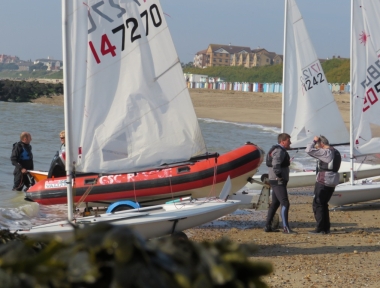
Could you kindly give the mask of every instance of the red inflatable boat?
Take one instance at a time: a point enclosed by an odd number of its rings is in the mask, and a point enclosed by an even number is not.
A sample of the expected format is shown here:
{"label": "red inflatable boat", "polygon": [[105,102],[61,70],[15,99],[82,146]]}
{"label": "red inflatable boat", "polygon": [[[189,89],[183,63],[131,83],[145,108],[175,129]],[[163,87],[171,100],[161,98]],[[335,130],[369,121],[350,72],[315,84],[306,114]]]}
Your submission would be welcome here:
{"label": "red inflatable boat", "polygon": [[[263,160],[264,152],[260,147],[248,142],[243,146],[215,158],[183,163],[174,167],[165,167],[143,172],[120,174],[87,174],[77,175],[73,181],[74,202],[82,202],[94,206],[103,206],[119,200],[131,200],[136,201],[143,205],[151,205],[164,202],[174,198],[189,196],[196,198],[218,195],[226,179],[230,176],[232,184],[232,191],[237,191],[246,184],[247,178],[255,174]],[[26,200],[37,202],[44,205],[63,204],[67,203],[66,177],[40,180],[26,192]]]}

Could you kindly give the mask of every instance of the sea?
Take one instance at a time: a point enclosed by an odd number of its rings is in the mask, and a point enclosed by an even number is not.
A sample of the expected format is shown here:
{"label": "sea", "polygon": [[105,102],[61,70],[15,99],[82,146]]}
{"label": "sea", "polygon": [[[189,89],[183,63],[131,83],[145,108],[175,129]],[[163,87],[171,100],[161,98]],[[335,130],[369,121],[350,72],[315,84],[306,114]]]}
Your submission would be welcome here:
{"label": "sea", "polygon": [[[14,166],[11,165],[10,159],[13,143],[19,141],[19,136],[22,131],[29,131],[32,136],[32,147],[35,170],[47,171],[53,157],[60,146],[59,132],[64,129],[64,114],[63,107],[31,103],[22,103],[0,102],[0,223],[0,228],[16,229],[20,227],[27,227],[33,224],[41,224],[52,221],[66,219],[66,205],[46,206],[24,200],[24,193],[12,191]],[[278,127],[267,127],[250,123],[237,123],[199,118],[199,123],[209,152],[225,153],[242,145],[249,141],[259,146],[267,152],[277,141],[277,136],[280,131]],[[292,162],[291,169],[300,171],[314,169],[316,162],[302,151],[290,151]],[[348,162],[349,146],[343,146],[339,150]],[[268,172],[264,162],[260,167],[258,174]]]}

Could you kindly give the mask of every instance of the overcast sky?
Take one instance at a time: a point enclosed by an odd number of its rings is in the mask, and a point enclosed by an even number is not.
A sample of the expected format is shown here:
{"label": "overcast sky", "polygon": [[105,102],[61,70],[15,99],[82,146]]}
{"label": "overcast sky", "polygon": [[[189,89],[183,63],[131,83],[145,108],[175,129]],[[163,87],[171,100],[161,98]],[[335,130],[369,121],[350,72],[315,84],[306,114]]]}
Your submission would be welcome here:
{"label": "overcast sky", "polygon": [[[256,48],[260,47],[282,55],[283,42],[284,0],[160,0],[162,5],[181,62],[187,63],[193,60],[195,53],[206,48],[210,44],[228,44]],[[61,0],[2,0],[0,8],[0,54],[4,54],[17,56],[24,60],[50,57],[56,59],[62,59],[61,36]],[[334,56],[349,57],[350,21],[350,0],[298,0],[297,3],[305,22],[317,54],[319,58],[330,58]]]}

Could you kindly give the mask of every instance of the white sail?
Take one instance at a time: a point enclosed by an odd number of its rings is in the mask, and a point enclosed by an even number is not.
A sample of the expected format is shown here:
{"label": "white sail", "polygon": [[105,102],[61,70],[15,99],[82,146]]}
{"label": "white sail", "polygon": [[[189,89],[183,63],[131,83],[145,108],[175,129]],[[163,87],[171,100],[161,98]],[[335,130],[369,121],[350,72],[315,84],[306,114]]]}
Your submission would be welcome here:
{"label": "white sail", "polygon": [[282,131],[291,135],[292,148],[304,147],[312,140],[314,136],[322,134],[328,138],[331,144],[349,143],[349,134],[333,96],[330,90],[320,62],[316,54],[303,20],[295,0],[285,0],[285,24],[284,43],[283,106]]}
{"label": "white sail", "polygon": [[70,116],[70,132],[69,144],[77,171],[114,173],[138,170],[163,164],[187,160],[192,157],[206,152],[206,148],[188,90],[185,83],[181,66],[170,35],[159,1],[121,0],[115,1],[83,0],[81,1],[69,1],[68,26],[70,35],[67,40],[70,48],[67,63],[72,63],[69,74],[71,86],[66,101],[70,102],[67,112]]}
{"label": "white sail", "polygon": [[351,96],[353,116],[352,126],[353,136],[352,142],[354,145],[353,149],[354,156],[364,155],[369,154],[380,153],[380,79],[380,39],[379,35],[380,21],[380,5],[379,1],[371,0],[353,1],[352,38],[352,57],[351,62],[352,67],[351,86],[352,92]]}

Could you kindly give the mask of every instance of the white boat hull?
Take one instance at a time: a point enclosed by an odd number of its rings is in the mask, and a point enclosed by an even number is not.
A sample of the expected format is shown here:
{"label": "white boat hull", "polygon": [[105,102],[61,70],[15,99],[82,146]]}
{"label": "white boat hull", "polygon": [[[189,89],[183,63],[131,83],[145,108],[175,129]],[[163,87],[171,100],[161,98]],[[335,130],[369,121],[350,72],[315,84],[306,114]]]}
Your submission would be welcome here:
{"label": "white boat hull", "polygon": [[[293,172],[289,174],[289,181],[287,187],[289,188],[293,188],[309,186],[314,186],[316,179],[316,174],[314,170],[309,172]],[[380,165],[361,164],[359,170],[355,170],[356,179],[362,179],[375,176],[380,175]],[[348,162],[342,162],[341,169],[339,170],[340,178],[340,183],[343,183],[349,181],[351,171],[350,166]],[[244,186],[249,190],[261,190],[262,186],[258,184],[254,183],[248,183]],[[260,181],[261,175],[256,175],[252,177],[255,180]]]}
{"label": "white boat hull", "polygon": [[58,237],[65,241],[73,239],[75,227],[79,228],[100,223],[109,223],[113,225],[128,227],[136,232],[145,239],[147,239],[169,235],[174,232],[181,231],[206,223],[231,213],[235,211],[239,205],[239,201],[223,201],[219,199],[215,199],[211,200],[207,198],[202,200],[153,206],[136,210],[130,210],[104,214],[97,216],[82,217],[71,222],[63,221],[32,227],[28,229],[18,230],[18,234],[23,234],[31,238],[35,238],[40,239],[48,235]]}
{"label": "white boat hull", "polygon": [[329,205],[334,206],[339,206],[361,202],[364,202],[373,200],[380,199],[380,182],[376,182],[376,180],[379,181],[380,179],[379,177],[374,177],[372,178],[368,178],[362,181],[355,181],[353,186],[349,182],[341,184],[336,187],[334,192],[329,202]]}

